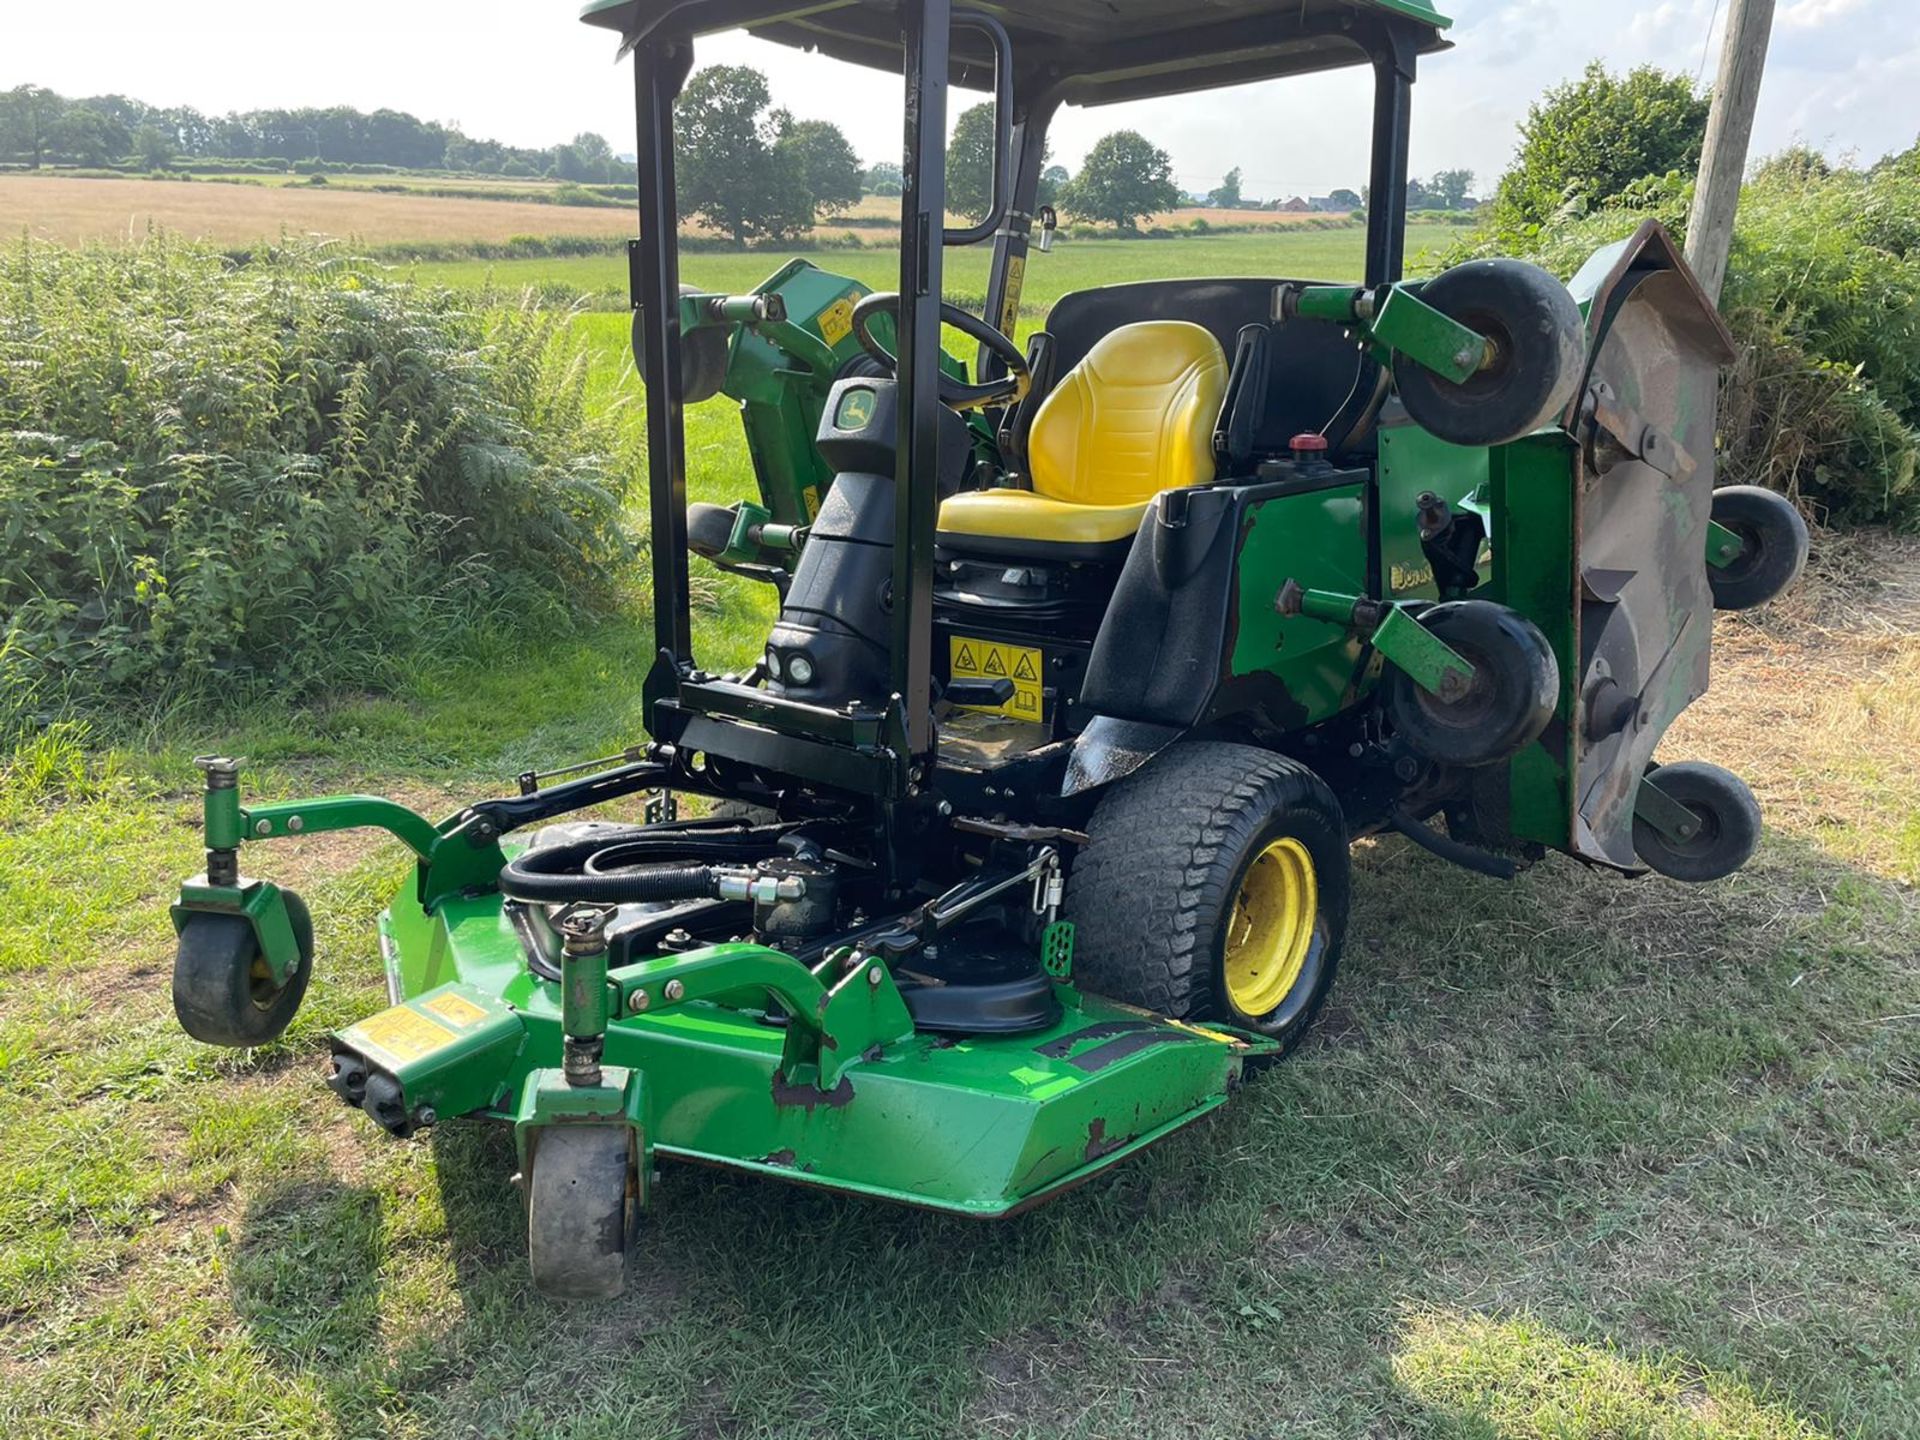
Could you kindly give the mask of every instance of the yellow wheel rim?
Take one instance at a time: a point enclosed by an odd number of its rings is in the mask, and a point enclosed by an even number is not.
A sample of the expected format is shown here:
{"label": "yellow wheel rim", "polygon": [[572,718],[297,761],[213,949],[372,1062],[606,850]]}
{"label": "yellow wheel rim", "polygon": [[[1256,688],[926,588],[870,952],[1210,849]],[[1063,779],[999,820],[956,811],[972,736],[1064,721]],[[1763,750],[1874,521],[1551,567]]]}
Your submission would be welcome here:
{"label": "yellow wheel rim", "polygon": [[1273,841],[1258,855],[1245,874],[1231,913],[1224,946],[1223,971],[1229,998],[1238,1013],[1256,1019],[1277,1009],[1297,983],[1312,946],[1317,917],[1317,883],[1313,860],[1302,842],[1287,836]]}

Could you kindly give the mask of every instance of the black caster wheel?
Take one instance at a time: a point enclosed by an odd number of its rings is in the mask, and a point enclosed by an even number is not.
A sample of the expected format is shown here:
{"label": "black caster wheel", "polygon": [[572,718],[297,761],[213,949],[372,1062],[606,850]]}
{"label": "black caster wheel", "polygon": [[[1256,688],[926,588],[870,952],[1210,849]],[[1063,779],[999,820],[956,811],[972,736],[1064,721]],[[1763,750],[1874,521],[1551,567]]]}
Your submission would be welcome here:
{"label": "black caster wheel", "polygon": [[1713,491],[1711,513],[1713,521],[1734,533],[1742,541],[1742,553],[1725,567],[1708,566],[1708,578],[1715,609],[1731,611],[1745,610],[1775,599],[1798,579],[1809,557],[1809,535],[1804,519],[1786,497],[1758,486],[1729,486]]}
{"label": "black caster wheel", "polygon": [[203,913],[190,915],[180,935],[173,974],[172,993],[176,1016],[186,1033],[205,1043],[242,1049],[267,1043],[282,1034],[301,1004],[310,979],[314,950],[313,924],[307,906],[294,891],[281,890],[298,949],[299,963],[282,984],[274,986],[251,923],[243,916]]}
{"label": "black caster wheel", "polygon": [[1400,396],[1411,418],[1436,437],[1465,447],[1507,444],[1539,429],[1566,408],[1585,366],[1585,323],[1567,287],[1541,268],[1513,259],[1471,261],[1443,272],[1420,290],[1420,300],[1489,340],[1488,359],[1476,373],[1459,385],[1407,359],[1396,362],[1394,373]]}
{"label": "black caster wheel", "polygon": [[1761,831],[1761,810],[1749,787],[1734,774],[1704,762],[1686,761],[1658,767],[1650,771],[1660,791],[1692,812],[1701,823],[1695,835],[1683,841],[1669,837],[1637,815],[1631,828],[1635,852],[1650,869],[1673,879],[1695,883],[1721,879],[1742,867],[1756,851]]}
{"label": "black caster wheel", "polygon": [[[726,379],[732,326],[707,326],[682,333],[680,344],[682,403],[689,405],[701,403],[719,393]],[[641,313],[635,310],[632,331],[635,356],[639,355],[644,342]],[[679,288],[682,296],[701,293],[699,287],[684,284]]]}
{"label": "black caster wheel", "polygon": [[602,1299],[617,1297],[624,1289],[628,1260],[636,1242],[639,1212],[638,1165],[633,1128],[625,1124],[558,1123],[541,1127],[532,1149],[528,1196],[529,1258],[534,1285],[543,1293],[558,1299]]}
{"label": "black caster wheel", "polygon": [[1539,736],[1555,712],[1560,690],[1559,666],[1548,642],[1537,626],[1512,609],[1488,601],[1466,600],[1437,604],[1420,613],[1420,623],[1474,666],[1475,676],[1462,694],[1445,700],[1421,687],[1397,668],[1388,682],[1387,707],[1395,729],[1418,753],[1435,762],[1462,767],[1484,766],[1506,759]]}

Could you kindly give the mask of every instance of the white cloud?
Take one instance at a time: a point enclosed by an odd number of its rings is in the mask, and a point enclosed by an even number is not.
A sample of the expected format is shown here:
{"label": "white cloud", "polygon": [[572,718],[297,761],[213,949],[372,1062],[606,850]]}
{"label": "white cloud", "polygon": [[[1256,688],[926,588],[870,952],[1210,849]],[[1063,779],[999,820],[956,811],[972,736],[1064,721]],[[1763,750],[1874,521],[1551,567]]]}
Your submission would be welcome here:
{"label": "white cloud", "polygon": [[1776,25],[1785,30],[1818,29],[1858,12],[1868,4],[1870,0],[1792,0],[1777,12]]}

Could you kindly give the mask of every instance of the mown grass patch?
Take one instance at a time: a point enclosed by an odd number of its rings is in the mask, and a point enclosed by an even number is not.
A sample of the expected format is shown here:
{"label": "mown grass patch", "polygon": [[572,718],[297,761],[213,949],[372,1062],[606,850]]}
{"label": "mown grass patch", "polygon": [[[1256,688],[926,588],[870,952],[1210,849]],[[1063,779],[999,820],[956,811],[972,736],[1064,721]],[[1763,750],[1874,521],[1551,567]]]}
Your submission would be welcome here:
{"label": "mown grass patch", "polygon": [[[1177,276],[1263,276],[1326,279],[1359,278],[1363,262],[1364,230],[1306,230],[1275,226],[1264,232],[1154,240],[1091,239],[1063,242],[1051,253],[1030,258],[1023,301],[1023,313],[1038,321],[1062,295],[1090,287]],[[472,260],[398,263],[402,272],[434,284],[488,288],[505,297],[527,289],[585,296],[592,305],[625,309],[627,276],[625,257],[610,254],[492,261]],[[689,251],[680,257],[683,280],[714,292],[742,293],[755,287],[790,257],[785,249],[778,253]],[[851,277],[877,290],[898,290],[898,259],[892,248],[794,250],[824,269]],[[957,303],[978,305],[984,297],[989,256],[983,247],[950,251],[945,259],[946,293]],[[1422,273],[1422,258],[1459,241],[1457,227],[1415,224],[1408,228],[1409,272]]]}
{"label": "mown grass patch", "polygon": [[[0,1141],[13,1164],[0,1193],[0,1305],[8,1331],[0,1425],[18,1435],[1294,1436],[1595,1437],[1894,1436],[1920,1425],[1911,1322],[1920,1301],[1909,1242],[1920,1222],[1920,1073],[1914,1062],[1920,911],[1889,839],[1894,811],[1842,801],[1845,843],[1815,809],[1783,802],[1757,865],[1714,887],[1618,881],[1551,860],[1509,886],[1452,871],[1395,840],[1362,844],[1349,964],[1317,1038],[1211,1122],[1026,1219],[989,1228],[686,1168],[666,1171],[632,1293],[612,1306],[556,1306],[529,1292],[506,1138],[463,1123],[396,1145],[338,1106],[319,1084],[324,1031],[382,1003],[370,921],[405,870],[391,844],[304,842],[249,858],[313,899],[324,957],[307,1007],[283,1042],[246,1056],[209,1051],[179,1035],[167,1010],[167,896],[198,856],[185,739],[129,751],[69,734],[9,769],[1,831],[12,888],[0,910]],[[230,733],[272,793],[354,784],[452,808],[536,759],[605,753],[632,738],[646,635],[621,621],[546,647],[437,669],[398,695],[253,716]],[[1813,787],[1869,718],[1910,699],[1916,626],[1899,590],[1827,589],[1807,611],[1845,621],[1808,630],[1791,613],[1723,622],[1717,686],[1669,747],[1740,767],[1772,797]],[[1808,708],[1781,707],[1776,668],[1859,677]],[[717,585],[714,645],[762,624]],[[1889,542],[1873,568],[1904,577],[1920,562],[1911,544]],[[1778,745],[1799,755],[1798,779],[1764,763]],[[1883,782],[1915,802],[1910,772],[1893,768]]]}

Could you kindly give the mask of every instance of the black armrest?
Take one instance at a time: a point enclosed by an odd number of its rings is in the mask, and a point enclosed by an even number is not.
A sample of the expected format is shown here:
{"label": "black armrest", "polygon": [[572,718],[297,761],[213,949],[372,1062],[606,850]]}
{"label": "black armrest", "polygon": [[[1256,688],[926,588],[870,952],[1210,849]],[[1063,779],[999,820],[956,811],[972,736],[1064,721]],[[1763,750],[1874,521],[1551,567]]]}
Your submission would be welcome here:
{"label": "black armrest", "polygon": [[1254,460],[1255,443],[1267,397],[1270,331],[1266,324],[1249,324],[1238,331],[1222,406],[1213,439],[1216,463],[1223,478],[1249,473]]}

